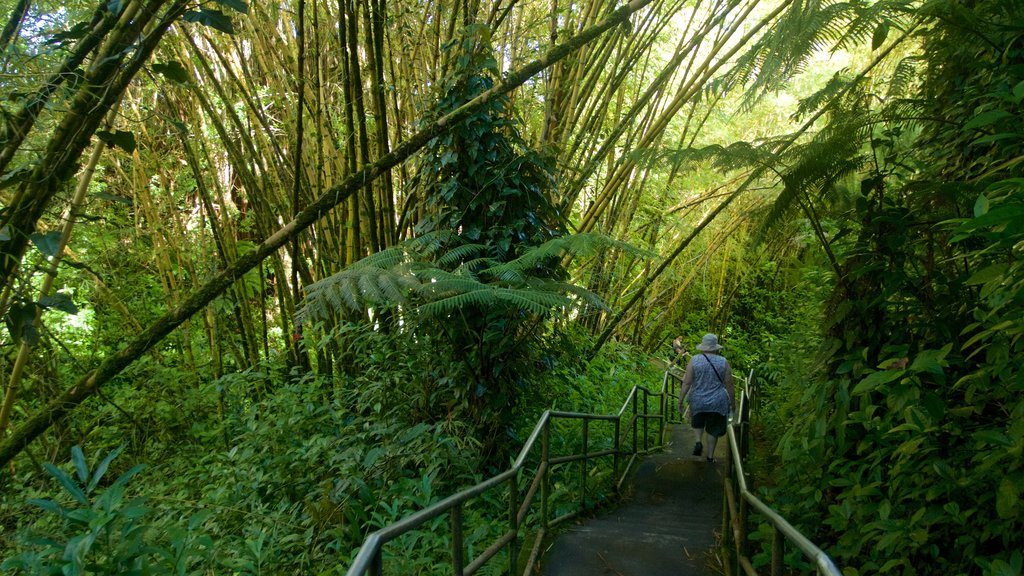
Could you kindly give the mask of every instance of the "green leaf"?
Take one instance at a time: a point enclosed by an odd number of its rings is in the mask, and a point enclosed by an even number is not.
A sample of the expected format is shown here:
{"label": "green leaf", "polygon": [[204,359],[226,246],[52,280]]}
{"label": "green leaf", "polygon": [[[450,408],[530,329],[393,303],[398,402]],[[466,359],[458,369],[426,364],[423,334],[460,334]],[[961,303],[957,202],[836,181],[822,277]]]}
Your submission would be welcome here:
{"label": "green leaf", "polygon": [[97,131],[96,136],[108,145],[120,148],[130,154],[136,150],[136,142],[134,134],[130,132],[118,130],[114,132],[104,131]]}
{"label": "green leaf", "polygon": [[72,478],[51,463],[43,463],[44,469],[60,483],[64,488],[79,504],[88,506],[88,499],[85,494]]}
{"label": "green leaf", "polygon": [[1013,95],[1017,103],[1021,103],[1024,99],[1024,81],[1020,81],[1014,88],[1013,91]]}
{"label": "green leaf", "polygon": [[986,267],[974,273],[966,282],[967,285],[982,285],[999,278],[1006,274],[1008,267],[1007,263],[997,263]]}
{"label": "green leaf", "polygon": [[968,122],[964,126],[964,130],[976,129],[988,126],[1009,118],[1013,118],[1012,113],[999,109],[983,112],[975,116]]}
{"label": "green leaf", "polygon": [[90,29],[89,23],[85,21],[77,23],[69,29],[55,34],[45,42],[50,45],[62,45],[71,40],[78,40],[86,36]]}
{"label": "green leaf", "polygon": [[140,472],[145,468],[145,464],[137,464],[124,473],[119,477],[115,481],[111,486],[122,486],[126,484],[130,479]]}
{"label": "green leaf", "polygon": [[191,516],[188,523],[188,530],[191,531],[195,530],[204,523],[207,519],[213,515],[213,510],[205,509]]}
{"label": "green leaf", "polygon": [[49,257],[55,256],[59,248],[62,235],[61,232],[54,231],[45,234],[37,233],[33,233],[30,237],[31,242],[35,245],[37,249],[45,255]]}
{"label": "green leaf", "polygon": [[906,371],[902,369],[897,370],[886,370],[875,372],[869,375],[864,379],[853,389],[852,394],[856,395],[870,392],[879,386],[893,381],[903,376]]}
{"label": "green leaf", "polygon": [[997,512],[1000,518],[1005,520],[1016,516],[1015,510],[1019,502],[1020,489],[1012,479],[1008,476],[1004,476],[1000,482],[999,486],[996,493],[996,506]]}
{"label": "green leaf", "polygon": [[87,488],[87,492],[91,492],[96,486],[104,475],[110,464],[123,450],[124,446],[123,445],[109,453],[97,467],[94,471],[91,479]]}
{"label": "green leaf", "polygon": [[59,310],[73,315],[78,313],[78,309],[69,295],[59,292],[52,295],[42,297],[38,304],[44,308]]}
{"label": "green leaf", "polygon": [[1001,446],[1009,448],[1015,445],[1012,439],[1002,432],[997,430],[982,430],[973,434],[974,439],[983,443],[995,446]]}
{"label": "green leaf", "polygon": [[952,349],[952,344],[948,344],[939,350],[924,350],[918,353],[910,367],[911,372],[927,372],[939,375],[944,373],[943,368],[946,364],[944,359]]}
{"label": "green leaf", "polygon": [[199,11],[190,11],[186,12],[183,18],[186,22],[195,22],[215,29],[228,34],[234,34],[233,24],[230,18],[218,10],[203,9]]}
{"label": "green leaf", "polygon": [[1015,569],[1002,559],[995,559],[991,564],[988,571],[986,573],[992,576],[1020,576],[1021,572],[1019,569]]}
{"label": "green leaf", "polygon": [[28,180],[34,168],[33,164],[23,164],[0,176],[0,190],[8,187]]}
{"label": "green leaf", "polygon": [[37,506],[48,512],[56,514],[63,517],[66,513],[65,509],[55,502],[47,499],[30,499],[25,502],[28,504]]}
{"label": "green leaf", "polygon": [[1023,135],[1018,133],[1003,132],[1003,133],[990,134],[983,136],[971,141],[971,145],[980,145],[1010,139],[1018,139]]}
{"label": "green leaf", "polygon": [[226,7],[234,10],[243,14],[248,14],[248,4],[240,0],[214,0],[219,4]]}
{"label": "green leaf", "polygon": [[981,194],[977,199],[974,206],[974,216],[977,217],[981,216],[988,212],[989,208],[989,201],[985,194]]}
{"label": "green leaf", "polygon": [[9,232],[9,227],[5,225],[0,230],[0,242],[6,242],[12,240]]}
{"label": "green leaf", "polygon": [[71,449],[72,462],[74,464],[79,481],[85,483],[88,479],[89,471],[82,448],[78,445],[74,445]]}
{"label": "green leaf", "polygon": [[188,72],[180,62],[176,61],[169,61],[165,63],[154,63],[151,67],[154,72],[163,76],[170,81],[182,84],[186,84],[191,80]]}
{"label": "green leaf", "polygon": [[882,46],[888,36],[889,30],[889,24],[886,20],[878,24],[874,31],[872,38],[872,51],[876,50]]}
{"label": "green leaf", "polygon": [[134,202],[129,198],[104,192],[98,192],[94,194],[95,197],[106,200],[120,203],[125,205],[132,206]]}

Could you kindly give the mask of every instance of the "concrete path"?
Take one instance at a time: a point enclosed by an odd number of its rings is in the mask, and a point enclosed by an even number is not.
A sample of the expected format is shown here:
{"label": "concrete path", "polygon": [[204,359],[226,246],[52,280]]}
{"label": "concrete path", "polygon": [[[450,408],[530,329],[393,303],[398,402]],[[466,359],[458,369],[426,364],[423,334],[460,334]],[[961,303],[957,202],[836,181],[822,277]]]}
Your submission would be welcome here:
{"label": "concrete path", "polygon": [[725,438],[720,440],[716,456],[719,462],[710,464],[691,455],[694,442],[693,432],[685,425],[675,425],[671,432],[671,444],[666,452],[653,455],[641,461],[632,478],[632,485],[621,505],[599,517],[583,521],[558,537],[546,553],[542,573],[547,576],[710,576],[720,573],[708,567],[713,554],[716,535],[721,531],[722,517]]}

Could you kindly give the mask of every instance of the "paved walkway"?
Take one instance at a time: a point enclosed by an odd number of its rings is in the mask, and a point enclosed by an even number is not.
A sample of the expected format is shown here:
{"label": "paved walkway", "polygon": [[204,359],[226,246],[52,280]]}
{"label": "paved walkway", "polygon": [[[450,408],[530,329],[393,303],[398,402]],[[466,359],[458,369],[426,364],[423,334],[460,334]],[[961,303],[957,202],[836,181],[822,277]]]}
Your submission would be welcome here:
{"label": "paved walkway", "polygon": [[686,425],[674,425],[669,450],[643,459],[634,473],[631,486],[622,505],[598,517],[586,520],[560,535],[546,553],[542,574],[546,576],[710,576],[721,573],[707,566],[713,555],[716,534],[721,531],[725,447],[724,437],[716,450],[717,463],[711,464],[691,455],[694,434]]}

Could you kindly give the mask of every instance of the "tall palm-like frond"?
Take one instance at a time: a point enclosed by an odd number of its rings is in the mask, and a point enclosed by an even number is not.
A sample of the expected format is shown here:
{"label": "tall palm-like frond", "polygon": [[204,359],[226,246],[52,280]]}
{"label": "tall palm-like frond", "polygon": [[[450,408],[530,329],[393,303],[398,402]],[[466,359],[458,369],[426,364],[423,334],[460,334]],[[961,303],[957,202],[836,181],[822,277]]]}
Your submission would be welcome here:
{"label": "tall palm-like frond", "polygon": [[[297,315],[301,322],[325,319],[337,313],[358,312],[373,308],[402,307],[425,318],[440,318],[466,307],[512,307],[530,315],[549,316],[585,306],[603,309],[604,305],[596,295],[581,287],[554,279],[551,271],[564,256],[592,256],[600,249],[614,247],[638,257],[654,257],[651,253],[599,234],[587,233],[556,238],[525,251],[521,256],[507,262],[475,257],[486,251],[486,247],[478,244],[459,244],[457,236],[418,238],[367,257],[344,270],[307,287],[305,300]],[[447,251],[439,250],[445,243],[449,244]]]}

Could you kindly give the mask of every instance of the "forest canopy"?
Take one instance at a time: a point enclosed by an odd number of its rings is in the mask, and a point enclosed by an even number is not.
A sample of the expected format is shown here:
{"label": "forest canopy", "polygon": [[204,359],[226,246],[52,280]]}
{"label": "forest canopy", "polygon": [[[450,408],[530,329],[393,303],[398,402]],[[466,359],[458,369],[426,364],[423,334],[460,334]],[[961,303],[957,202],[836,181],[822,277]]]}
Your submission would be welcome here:
{"label": "forest canopy", "polygon": [[[1004,1],[638,0],[629,3],[340,1],[336,3],[150,0],[104,2],[4,0],[0,42],[0,315],[0,366],[5,377],[0,415],[0,545],[7,570],[121,571],[142,565],[185,573],[328,572],[348,561],[364,534],[503,467],[545,408],[603,410],[619,402],[621,389],[651,378],[650,356],[666,358],[672,338],[719,334],[733,365],[757,375],[768,497],[838,561],[847,574],[1018,574],[1022,573],[1024,248],[1024,6]],[[408,574],[432,568],[425,557],[405,559]]]}

